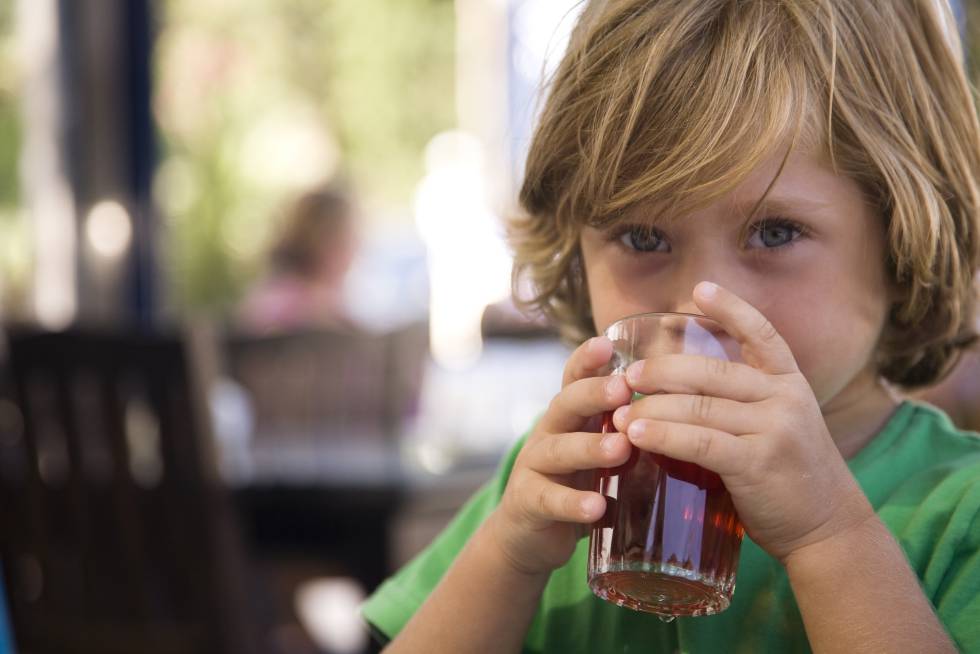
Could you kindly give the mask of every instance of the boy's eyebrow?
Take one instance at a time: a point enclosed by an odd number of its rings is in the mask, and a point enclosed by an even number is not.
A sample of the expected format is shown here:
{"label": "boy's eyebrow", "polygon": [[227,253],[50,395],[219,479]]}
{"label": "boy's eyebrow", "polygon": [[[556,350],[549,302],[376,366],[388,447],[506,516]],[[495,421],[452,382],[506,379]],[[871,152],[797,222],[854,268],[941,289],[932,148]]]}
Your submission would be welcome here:
{"label": "boy's eyebrow", "polygon": [[829,207],[829,203],[809,198],[794,196],[768,196],[759,203],[759,199],[755,198],[736,205],[742,215],[746,215],[758,205],[760,211],[793,213],[798,211],[807,212],[818,212]]}
{"label": "boy's eyebrow", "polygon": [[[743,202],[738,201],[734,203],[732,215],[744,219],[749,217],[749,212],[756,208],[758,203],[758,212],[783,213],[791,214],[800,213],[818,213],[829,208],[832,204],[813,199],[796,196],[782,196],[770,195],[765,198],[760,205],[758,197],[747,199]],[[597,223],[592,226],[601,229],[608,229],[621,222],[635,222],[654,227],[662,227],[676,220],[680,216],[672,216],[659,210],[658,206],[638,205],[620,215],[620,220],[616,220]]]}

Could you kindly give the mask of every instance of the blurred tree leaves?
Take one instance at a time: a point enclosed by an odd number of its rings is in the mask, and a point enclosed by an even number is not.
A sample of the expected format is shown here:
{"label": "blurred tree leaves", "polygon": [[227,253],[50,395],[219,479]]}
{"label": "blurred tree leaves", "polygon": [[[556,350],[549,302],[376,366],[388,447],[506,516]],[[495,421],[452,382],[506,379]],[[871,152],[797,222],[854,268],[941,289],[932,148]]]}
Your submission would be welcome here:
{"label": "blurred tree leaves", "polygon": [[406,200],[421,173],[421,150],[432,135],[455,124],[453,4],[444,0],[345,0],[331,3],[332,48],[324,48],[324,59],[331,62],[328,101],[343,153],[347,153],[354,177],[370,183],[370,192],[400,201]]}
{"label": "blurred tree leaves", "polygon": [[434,134],[455,125],[454,74],[454,13],[452,0],[168,0],[160,5],[154,106],[163,144],[163,160],[154,192],[167,220],[164,263],[176,308],[224,310],[232,306],[261,262],[261,253],[279,208],[288,198],[339,170],[352,181],[366,206],[408,210],[415,184],[421,176],[423,147]]}
{"label": "blurred tree leaves", "polygon": [[[164,270],[178,308],[225,308],[231,305],[260,262],[258,257],[279,206],[320,171],[333,170],[340,161],[369,206],[408,207],[415,181],[422,175],[421,150],[432,135],[455,124],[454,75],[454,21],[452,0],[161,0],[156,6],[160,31],[156,52],[155,112],[160,128],[163,159],[155,191],[166,219]],[[23,220],[18,165],[22,136],[19,95],[21,81],[13,33],[14,2],[0,1],[0,267],[5,305],[9,308],[11,289],[23,295],[30,279],[29,225]],[[980,0],[965,0],[969,67],[975,85],[980,77]],[[262,157],[282,141],[319,141],[319,159],[289,158],[290,148]],[[300,126],[283,138],[283,128]]]}
{"label": "blurred tree leaves", "polygon": [[22,196],[20,190],[19,159],[23,140],[20,97],[21,77],[15,50],[13,2],[0,2],[0,304],[5,319],[26,312],[33,255],[30,240],[30,230],[21,207]]}
{"label": "blurred tree leaves", "polygon": [[964,32],[967,49],[967,68],[974,86],[980,85],[980,0],[962,0],[966,18],[966,26]]}
{"label": "blurred tree leaves", "polygon": [[17,91],[19,82],[14,58],[13,19],[13,3],[0,1],[0,210],[12,211],[18,207],[20,198],[18,172],[18,162],[21,140],[21,132]]}

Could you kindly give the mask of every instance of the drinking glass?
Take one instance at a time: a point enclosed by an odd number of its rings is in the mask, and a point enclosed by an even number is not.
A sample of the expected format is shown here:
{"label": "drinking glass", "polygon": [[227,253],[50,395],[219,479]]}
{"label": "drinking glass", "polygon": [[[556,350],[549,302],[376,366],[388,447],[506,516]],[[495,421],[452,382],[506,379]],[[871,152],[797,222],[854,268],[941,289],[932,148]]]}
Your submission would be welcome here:
{"label": "drinking glass", "polygon": [[[699,466],[634,448],[629,460],[620,467],[596,470],[594,489],[606,497],[607,512],[591,529],[587,582],[595,595],[621,606],[655,614],[668,621],[677,616],[710,615],[728,608],[733,594],[743,529],[729,494],[718,475]],[[604,333],[613,343],[612,374],[621,374],[634,361],[647,360],[646,366],[657,366],[657,357],[674,354],[692,354],[734,361],[740,360],[738,345],[716,321],[698,315],[674,313],[650,313],[626,317],[610,325]],[[614,430],[611,411],[603,416],[603,434]]]}

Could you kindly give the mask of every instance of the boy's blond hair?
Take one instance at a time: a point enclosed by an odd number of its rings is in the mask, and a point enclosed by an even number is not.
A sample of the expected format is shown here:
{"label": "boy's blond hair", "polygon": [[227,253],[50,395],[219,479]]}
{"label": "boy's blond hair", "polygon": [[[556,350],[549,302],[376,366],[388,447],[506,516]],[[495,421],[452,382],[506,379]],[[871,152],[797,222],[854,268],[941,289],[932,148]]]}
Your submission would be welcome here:
{"label": "boy's blond hair", "polygon": [[947,4],[931,0],[594,0],[585,7],[552,84],[530,147],[520,201],[525,215],[511,224],[515,285],[530,280],[534,293],[520,302],[544,311],[573,343],[595,334],[578,242],[582,226],[608,224],[635,204],[655,199],[675,216],[705,204],[734,188],[751,170],[779,148],[820,148],[839,172],[857,181],[888,227],[889,273],[899,293],[880,341],[878,365],[882,376],[904,386],[926,385],[941,377],[976,336],[973,322],[976,291],[971,282],[980,258],[978,227],[980,156],[980,129]]}

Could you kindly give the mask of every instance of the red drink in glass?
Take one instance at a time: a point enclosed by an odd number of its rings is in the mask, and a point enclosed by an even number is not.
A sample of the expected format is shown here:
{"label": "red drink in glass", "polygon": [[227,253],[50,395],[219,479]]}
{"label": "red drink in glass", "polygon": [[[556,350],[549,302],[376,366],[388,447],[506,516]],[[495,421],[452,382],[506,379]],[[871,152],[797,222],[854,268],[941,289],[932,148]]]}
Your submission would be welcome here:
{"label": "red drink in glass", "polygon": [[[589,553],[589,585],[596,595],[621,606],[657,614],[666,619],[679,615],[693,616],[717,613],[729,605],[733,591],[743,530],[729,494],[718,475],[693,464],[634,449],[629,461],[616,468],[596,471],[594,490],[606,496],[607,508],[602,520],[593,525]],[[611,411],[603,417],[603,433],[614,430]]]}

